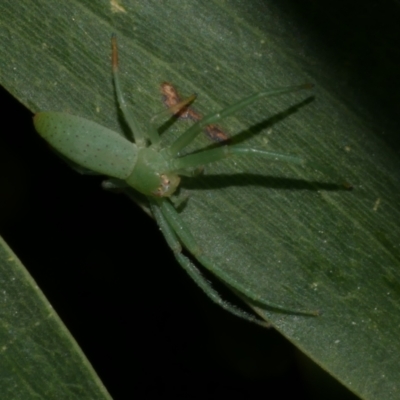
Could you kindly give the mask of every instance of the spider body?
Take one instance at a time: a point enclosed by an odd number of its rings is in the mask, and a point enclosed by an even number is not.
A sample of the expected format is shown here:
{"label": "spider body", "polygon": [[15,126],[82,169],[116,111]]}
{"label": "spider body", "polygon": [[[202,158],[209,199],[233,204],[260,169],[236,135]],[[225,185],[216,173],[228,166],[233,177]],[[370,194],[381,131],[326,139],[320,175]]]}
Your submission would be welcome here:
{"label": "spider body", "polygon": [[[144,133],[140,131],[124,100],[119,81],[116,37],[112,36],[112,61],[113,77],[118,104],[125,119],[133,134],[134,143],[115,132],[94,122],[80,117],[58,112],[42,112],[35,115],[34,124],[37,131],[54,148],[64,156],[83,167],[118,180],[121,186],[128,186],[147,196],[151,211],[175,256],[179,263],[212,300],[227,310],[238,316],[259,324],[266,325],[255,317],[223,300],[201,273],[197,267],[182,251],[182,246],[201,264],[212,272],[229,286],[257,305],[305,315],[316,315],[316,312],[285,308],[248,289],[245,282],[239,281],[232,277],[206,257],[200,250],[196,240],[169,199],[176,191],[179,185],[181,175],[193,176],[203,165],[230,157],[258,155],[267,159],[304,165],[305,161],[300,157],[271,152],[239,145],[226,145],[181,156],[182,150],[191,143],[202,130],[241,109],[264,97],[269,97],[313,87],[308,84],[260,92],[254,94],[216,113],[197,119],[195,124],[167,147],[162,146],[158,132],[154,128]],[[194,96],[182,101],[176,93],[169,108],[174,113],[187,107],[194,100]]]}

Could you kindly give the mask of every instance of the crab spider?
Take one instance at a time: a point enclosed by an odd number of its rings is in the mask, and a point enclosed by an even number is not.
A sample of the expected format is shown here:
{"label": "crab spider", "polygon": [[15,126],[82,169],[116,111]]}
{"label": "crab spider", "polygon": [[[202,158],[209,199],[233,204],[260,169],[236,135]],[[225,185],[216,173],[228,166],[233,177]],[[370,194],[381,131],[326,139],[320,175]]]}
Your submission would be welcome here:
{"label": "crab spider", "polygon": [[[262,91],[251,95],[218,112],[206,116],[193,125],[169,146],[162,146],[157,130],[152,128],[147,132],[141,132],[126,103],[120,86],[116,37],[112,35],[112,69],[114,86],[119,107],[133,135],[134,143],[128,140],[117,133],[92,121],[80,117],[58,112],[40,112],[34,116],[34,124],[37,131],[51,146],[64,156],[80,166],[115,179],[122,184],[129,186],[147,197],[150,205],[150,209],[177,261],[213,301],[232,313],[247,320],[263,325],[266,323],[225,301],[203,276],[198,268],[182,251],[182,246],[200,264],[214,274],[227,285],[247,299],[250,303],[282,311],[306,315],[317,315],[316,312],[287,308],[272,302],[249,289],[244,282],[238,281],[212,262],[200,249],[194,237],[169,198],[177,191],[180,181],[180,175],[193,175],[193,171],[200,168],[204,165],[230,157],[249,156],[256,156],[271,160],[304,165],[306,161],[299,157],[272,152],[240,145],[226,145],[186,155],[181,155],[182,151],[200,134],[205,126],[216,123],[262,98],[275,96],[313,87],[309,84]],[[175,113],[192,102],[196,96],[192,96],[167,110]]]}

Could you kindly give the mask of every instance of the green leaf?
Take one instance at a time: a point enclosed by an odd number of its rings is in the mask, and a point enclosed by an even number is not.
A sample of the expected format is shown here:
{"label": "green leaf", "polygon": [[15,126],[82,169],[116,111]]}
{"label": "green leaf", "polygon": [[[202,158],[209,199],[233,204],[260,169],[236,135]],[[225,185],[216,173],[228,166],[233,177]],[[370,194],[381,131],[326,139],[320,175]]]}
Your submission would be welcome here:
{"label": "green leaf", "polygon": [[0,336],[2,361],[0,365],[2,399],[28,399],[32,398],[55,399],[70,399],[74,398],[85,399],[110,399],[109,395],[84,355],[38,287],[16,256],[0,236],[0,285],[1,289],[0,306],[2,312]]}
{"label": "green leaf", "polygon": [[[328,175],[295,166],[276,165],[257,159],[230,160],[210,166],[201,178],[183,181],[182,187],[190,191],[190,198],[182,214],[207,256],[257,293],[289,308],[298,307],[321,311],[321,317],[307,317],[265,310],[257,311],[295,345],[354,392],[366,399],[394,399],[398,397],[400,374],[397,357],[400,347],[397,329],[399,322],[399,247],[398,157],[391,142],[375,132],[383,121],[371,113],[371,98],[353,92],[342,83],[343,74],[320,43],[316,26],[305,26],[292,10],[261,2],[161,1],[120,2],[119,12],[112,3],[87,1],[60,3],[23,1],[1,7],[1,83],[31,110],[61,111],[86,117],[122,133],[124,128],[118,119],[110,73],[110,33],[118,35],[123,86],[139,123],[145,129],[161,107],[159,86],[164,80],[174,83],[184,95],[199,94],[195,106],[203,114],[223,107],[259,89],[313,82],[316,86],[313,99],[306,93],[298,93],[259,103],[224,122],[223,129],[238,141],[246,140],[251,146],[305,157],[335,171]],[[183,121],[163,135],[170,141],[188,127]],[[206,137],[199,137],[192,149],[197,149],[211,144]],[[372,97],[380,83],[379,79],[367,93]],[[355,61],[350,59],[338,64],[342,68]],[[345,190],[345,181],[353,186],[353,191]],[[394,129],[388,122],[384,130]]]}

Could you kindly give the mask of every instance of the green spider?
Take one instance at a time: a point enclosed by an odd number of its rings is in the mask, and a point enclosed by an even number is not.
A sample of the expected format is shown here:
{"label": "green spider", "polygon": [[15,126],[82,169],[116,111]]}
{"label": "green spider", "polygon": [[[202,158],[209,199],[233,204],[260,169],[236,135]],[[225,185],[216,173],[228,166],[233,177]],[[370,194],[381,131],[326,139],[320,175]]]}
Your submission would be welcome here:
{"label": "green spider", "polygon": [[[288,155],[237,145],[226,145],[181,156],[182,151],[200,134],[205,126],[216,123],[230,115],[264,97],[271,97],[313,87],[308,84],[258,92],[216,113],[211,114],[196,122],[169,146],[163,147],[157,129],[149,129],[148,133],[140,130],[129,110],[121,90],[119,78],[116,35],[112,35],[112,68],[114,84],[119,107],[133,135],[134,143],[115,132],[90,120],[60,112],[40,112],[34,116],[34,124],[37,131],[50,145],[65,157],[80,166],[97,173],[110,177],[121,185],[129,186],[147,197],[151,212],[158,224],[168,244],[180,265],[214,302],[230,312],[245,319],[265,326],[265,323],[247,312],[225,301],[203,276],[197,267],[182,251],[182,246],[202,265],[235,291],[239,293],[251,303],[273,309],[305,315],[317,315],[317,312],[286,308],[267,299],[252,291],[246,286],[246,282],[240,282],[212,263],[201,250],[194,237],[177,211],[170,198],[178,188],[181,175],[194,176],[204,165],[230,157],[245,156],[257,156],[276,161],[305,165],[305,160],[296,156]],[[168,110],[174,113],[192,102],[196,96],[192,96]]]}

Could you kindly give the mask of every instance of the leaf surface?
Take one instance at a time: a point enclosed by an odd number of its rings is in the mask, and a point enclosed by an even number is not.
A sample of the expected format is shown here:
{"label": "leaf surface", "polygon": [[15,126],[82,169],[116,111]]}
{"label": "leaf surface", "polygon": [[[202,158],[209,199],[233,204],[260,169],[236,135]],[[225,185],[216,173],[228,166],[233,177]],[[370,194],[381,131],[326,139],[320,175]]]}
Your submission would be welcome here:
{"label": "leaf surface", "polygon": [[[220,124],[235,142],[284,153],[299,155],[322,165],[332,173],[324,174],[318,171],[251,158],[231,159],[208,167],[201,179],[183,179],[182,187],[190,192],[190,198],[182,214],[207,256],[253,291],[284,307],[320,310],[323,315],[314,318],[265,310],[258,311],[301,350],[357,394],[367,399],[397,399],[400,380],[397,355],[400,348],[398,335],[400,294],[399,289],[399,160],[393,145],[375,132],[379,120],[371,116],[368,102],[342,84],[337,84],[339,74],[328,55],[323,51],[311,26],[303,26],[290,10],[258,2],[193,2],[168,1],[113,2],[73,1],[67,3],[22,1],[1,7],[1,83],[32,111],[61,111],[86,117],[123,134],[124,126],[118,118],[110,72],[110,33],[118,35],[122,79],[127,99],[141,127],[146,130],[151,118],[162,109],[159,88],[162,81],[173,82],[183,95],[195,93],[199,96],[194,106],[202,114],[219,109],[257,90],[313,82],[316,88],[312,95],[305,92],[262,101]],[[183,122],[162,135],[167,142],[182,133],[189,125]],[[191,146],[193,151],[211,144],[209,139],[203,135]],[[345,190],[350,183],[354,190]]]}

